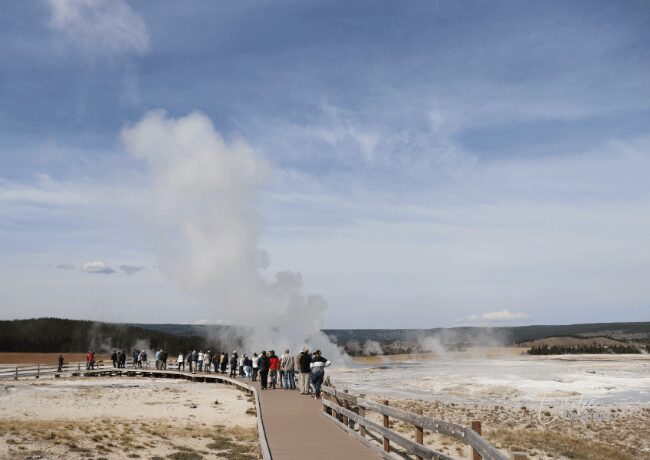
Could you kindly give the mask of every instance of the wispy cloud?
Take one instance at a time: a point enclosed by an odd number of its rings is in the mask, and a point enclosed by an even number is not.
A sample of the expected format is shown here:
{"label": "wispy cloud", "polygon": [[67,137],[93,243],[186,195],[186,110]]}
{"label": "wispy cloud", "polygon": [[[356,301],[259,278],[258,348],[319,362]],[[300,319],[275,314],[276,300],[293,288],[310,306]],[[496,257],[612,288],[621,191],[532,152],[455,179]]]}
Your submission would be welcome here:
{"label": "wispy cloud", "polygon": [[484,313],[480,314],[476,314],[470,315],[464,318],[466,321],[475,322],[473,321],[490,322],[496,322],[518,320],[529,318],[529,314],[521,313],[511,312],[505,308],[504,310],[494,311]]}
{"label": "wispy cloud", "polygon": [[79,47],[93,54],[101,54],[116,55],[132,53],[143,53],[149,49],[149,35],[143,20],[124,0],[48,0],[51,10],[50,27],[58,33],[71,45]]}
{"label": "wispy cloud", "polygon": [[92,261],[83,264],[81,268],[82,271],[89,274],[103,274],[105,275],[114,274],[116,271],[101,261]]}
{"label": "wispy cloud", "polygon": [[119,268],[123,272],[128,275],[132,275],[143,270],[147,267],[142,266],[128,265],[120,265]]}
{"label": "wispy cloud", "polygon": [[74,264],[70,263],[64,263],[54,266],[58,269],[65,270],[71,270],[75,268],[76,267]]}

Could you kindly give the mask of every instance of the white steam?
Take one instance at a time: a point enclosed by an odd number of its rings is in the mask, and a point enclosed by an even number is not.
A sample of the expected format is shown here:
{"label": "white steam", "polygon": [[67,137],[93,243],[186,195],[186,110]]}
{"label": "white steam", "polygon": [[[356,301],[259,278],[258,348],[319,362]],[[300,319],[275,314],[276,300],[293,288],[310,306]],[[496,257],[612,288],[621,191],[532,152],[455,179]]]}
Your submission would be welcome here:
{"label": "white steam", "polygon": [[147,215],[150,219],[162,271],[188,291],[214,302],[216,315],[234,324],[253,328],[246,345],[252,349],[292,347],[292,351],[305,343],[326,348],[332,354],[336,349],[320,331],[327,302],[319,295],[306,296],[303,292],[300,273],[279,272],[270,280],[262,276],[269,263],[269,256],[259,248],[260,218],[254,210],[254,204],[258,191],[269,181],[271,166],[243,140],[225,141],[207,116],[198,112],[176,119],[170,117],[163,111],[152,111],[136,124],[123,130],[122,139],[127,152],[148,164],[151,195]]}

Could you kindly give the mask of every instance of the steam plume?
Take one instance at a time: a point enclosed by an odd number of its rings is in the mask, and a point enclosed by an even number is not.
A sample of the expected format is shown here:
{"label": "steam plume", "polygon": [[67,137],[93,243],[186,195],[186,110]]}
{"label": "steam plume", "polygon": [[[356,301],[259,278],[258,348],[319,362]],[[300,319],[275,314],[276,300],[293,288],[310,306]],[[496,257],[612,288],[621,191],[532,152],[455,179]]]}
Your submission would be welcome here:
{"label": "steam plume", "polygon": [[253,331],[247,339],[247,345],[256,351],[264,347],[297,347],[307,342],[324,347],[329,344],[330,353],[336,349],[320,331],[323,313],[328,305],[320,295],[304,295],[301,274],[287,271],[278,273],[270,280],[262,276],[269,263],[269,256],[258,247],[261,220],[253,208],[257,193],[267,183],[271,173],[271,166],[243,140],[225,141],[207,116],[197,111],[175,120],[159,110],[150,112],[136,124],[123,130],[122,139],[127,152],[148,164],[150,185],[149,212],[162,272],[190,292],[212,300],[221,318],[238,325],[249,326]]}

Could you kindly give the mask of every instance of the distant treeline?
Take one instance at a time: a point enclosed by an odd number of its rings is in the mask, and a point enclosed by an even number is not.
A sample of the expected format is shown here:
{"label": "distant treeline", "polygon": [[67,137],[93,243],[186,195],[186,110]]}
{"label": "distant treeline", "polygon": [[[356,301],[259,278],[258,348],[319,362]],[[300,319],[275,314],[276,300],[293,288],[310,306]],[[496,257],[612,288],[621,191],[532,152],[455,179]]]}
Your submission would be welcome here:
{"label": "distant treeline", "polygon": [[488,342],[497,342],[504,345],[508,345],[555,336],[567,336],[584,337],[584,334],[595,334],[614,337],[619,334],[640,334],[650,337],[650,322],[621,322],[617,323],[592,323],[561,325],[538,325],[503,327],[464,327],[417,329],[327,329],[323,331],[337,344],[342,345],[349,341],[355,340],[361,342],[368,340],[376,341],[383,345],[397,341],[417,341],[427,337],[438,337],[442,343],[449,342],[466,342],[479,343],[483,341]]}
{"label": "distant treeline", "polygon": [[[535,355],[548,355],[571,354],[638,354],[642,352],[638,346],[632,345],[605,345],[595,343],[588,345],[554,345],[550,346],[545,344],[544,345],[534,346],[529,349],[528,354]],[[645,350],[650,352],[650,345],[646,345]]]}
{"label": "distant treeline", "polygon": [[152,350],[164,349],[172,353],[194,349],[227,350],[232,348],[234,339],[230,336],[227,342],[217,335],[187,335],[181,336],[171,333],[122,324],[52,318],[39,318],[35,319],[0,321],[0,352],[40,352],[77,353],[92,350],[99,352],[110,352],[114,349],[131,350],[135,347],[147,347]]}

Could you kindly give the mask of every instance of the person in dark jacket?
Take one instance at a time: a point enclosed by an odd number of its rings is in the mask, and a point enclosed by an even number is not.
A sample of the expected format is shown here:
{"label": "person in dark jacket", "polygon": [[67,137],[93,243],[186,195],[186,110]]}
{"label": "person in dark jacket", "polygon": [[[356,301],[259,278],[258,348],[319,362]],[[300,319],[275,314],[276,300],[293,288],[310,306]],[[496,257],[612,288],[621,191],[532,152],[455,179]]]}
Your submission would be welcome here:
{"label": "person in dark jacket", "polygon": [[113,368],[116,368],[118,363],[118,354],[116,350],[114,350],[111,356],[112,364],[113,364]]}
{"label": "person in dark jacket", "polygon": [[225,374],[226,372],[228,362],[228,358],[226,353],[225,352],[221,354],[220,363],[220,370],[222,374]]}
{"label": "person in dark jacket", "polygon": [[299,377],[299,385],[301,394],[305,395],[309,394],[310,389],[311,369],[311,357],[307,348],[303,348],[302,352],[298,356],[298,365],[300,374]]}
{"label": "person in dark jacket", "polygon": [[268,376],[270,365],[270,361],[267,355],[266,351],[262,351],[261,355],[258,361],[258,366],[260,378],[261,388],[262,390],[267,389],[268,383]]}
{"label": "person in dark jacket", "polygon": [[57,372],[62,372],[62,368],[64,363],[64,358],[62,354],[60,354],[58,358],[58,367]]}
{"label": "person in dark jacket", "polygon": [[230,377],[234,378],[237,374],[238,359],[238,355],[236,351],[233,351],[233,352],[230,358]]}

